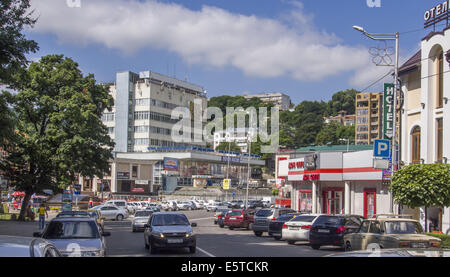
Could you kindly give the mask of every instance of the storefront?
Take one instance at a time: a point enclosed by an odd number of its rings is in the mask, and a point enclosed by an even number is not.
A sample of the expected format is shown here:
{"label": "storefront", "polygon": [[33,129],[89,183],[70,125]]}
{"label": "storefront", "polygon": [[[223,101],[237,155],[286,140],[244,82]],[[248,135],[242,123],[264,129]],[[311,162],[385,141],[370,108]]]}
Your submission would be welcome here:
{"label": "storefront", "polygon": [[[390,205],[390,196],[386,187],[382,186],[382,170],[373,168],[373,150],[346,153],[340,152],[325,152],[305,153],[302,158],[290,159],[279,162],[279,178],[283,177],[287,178],[287,184],[292,187],[292,207],[302,212],[333,214],[357,214],[370,217],[378,213],[389,213]],[[300,157],[303,154],[295,154]]]}

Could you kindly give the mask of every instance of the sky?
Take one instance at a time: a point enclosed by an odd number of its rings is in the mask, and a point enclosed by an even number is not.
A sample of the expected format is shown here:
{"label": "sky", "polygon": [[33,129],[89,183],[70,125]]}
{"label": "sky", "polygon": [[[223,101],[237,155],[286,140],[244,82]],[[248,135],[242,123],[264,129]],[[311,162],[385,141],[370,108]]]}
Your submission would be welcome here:
{"label": "sky", "polygon": [[293,103],[297,104],[304,100],[328,101],[335,92],[351,88],[368,91],[381,91],[383,82],[392,82],[392,77],[387,77],[374,85],[370,86],[390,71],[392,67],[376,66],[369,50],[374,47],[382,49],[387,48],[383,43],[371,40],[353,29],[353,25],[361,26],[370,33],[400,33],[400,63],[404,62],[420,49],[420,41],[431,30],[423,28],[425,12],[444,0],[379,0],[381,7],[371,7],[367,3],[375,0],[165,0],[32,0],[32,7],[38,20],[34,27],[25,31],[26,37],[39,43],[40,51],[28,55],[29,60],[36,61],[42,56],[50,54],[61,54],[76,60],[84,74],[93,73],[98,82],[114,82],[116,72],[127,71],[139,72],[149,70],[190,82],[202,86],[209,97],[224,95],[238,95],[268,92],[281,92],[290,96]]}

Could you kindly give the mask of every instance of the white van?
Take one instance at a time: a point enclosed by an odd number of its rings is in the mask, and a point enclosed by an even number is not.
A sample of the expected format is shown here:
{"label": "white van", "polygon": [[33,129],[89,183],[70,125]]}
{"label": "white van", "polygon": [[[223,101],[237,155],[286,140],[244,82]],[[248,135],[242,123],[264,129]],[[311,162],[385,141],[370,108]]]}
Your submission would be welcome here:
{"label": "white van", "polygon": [[130,213],[134,213],[134,211],[135,209],[124,200],[110,200],[104,203],[106,204],[103,205],[114,205],[118,207],[119,208],[127,210]]}

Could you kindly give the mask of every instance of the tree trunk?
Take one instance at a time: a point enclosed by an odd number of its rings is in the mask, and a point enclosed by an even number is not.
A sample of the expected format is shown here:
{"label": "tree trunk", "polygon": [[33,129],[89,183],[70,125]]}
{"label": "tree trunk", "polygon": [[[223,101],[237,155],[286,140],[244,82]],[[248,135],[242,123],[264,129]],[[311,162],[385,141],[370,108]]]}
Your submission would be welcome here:
{"label": "tree trunk", "polygon": [[426,205],[424,210],[425,214],[425,233],[428,233],[428,217],[427,213],[427,209]]}
{"label": "tree trunk", "polygon": [[21,210],[20,213],[18,220],[21,221],[25,221],[25,218],[27,214],[27,208],[30,201],[31,197],[33,193],[31,192],[26,191],[25,194],[22,204]]}

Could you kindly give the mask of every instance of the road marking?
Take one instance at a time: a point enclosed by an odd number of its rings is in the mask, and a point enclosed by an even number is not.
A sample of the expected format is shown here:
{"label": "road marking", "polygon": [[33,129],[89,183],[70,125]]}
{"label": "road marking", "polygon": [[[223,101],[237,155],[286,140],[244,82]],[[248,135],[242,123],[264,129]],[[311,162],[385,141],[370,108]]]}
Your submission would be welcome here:
{"label": "road marking", "polygon": [[196,247],[197,249],[210,257],[217,257],[212,254],[198,247]]}
{"label": "road marking", "polygon": [[195,218],[191,219],[191,221],[198,220],[204,220],[208,219],[212,219],[215,217],[207,217],[205,218]]}

